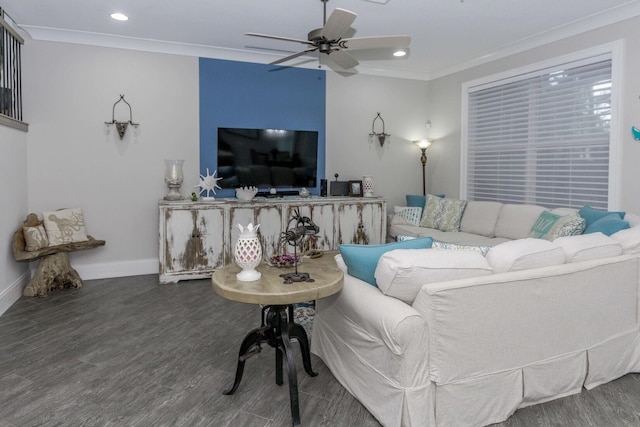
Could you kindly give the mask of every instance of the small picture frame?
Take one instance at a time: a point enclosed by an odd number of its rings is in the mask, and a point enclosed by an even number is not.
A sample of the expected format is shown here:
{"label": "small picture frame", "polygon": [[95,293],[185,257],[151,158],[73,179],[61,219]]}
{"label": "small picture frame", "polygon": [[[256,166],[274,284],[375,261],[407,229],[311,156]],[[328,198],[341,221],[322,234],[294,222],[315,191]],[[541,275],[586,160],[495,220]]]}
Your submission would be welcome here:
{"label": "small picture frame", "polygon": [[352,180],[354,181],[349,181],[349,196],[352,197],[363,197],[362,182],[361,180]]}

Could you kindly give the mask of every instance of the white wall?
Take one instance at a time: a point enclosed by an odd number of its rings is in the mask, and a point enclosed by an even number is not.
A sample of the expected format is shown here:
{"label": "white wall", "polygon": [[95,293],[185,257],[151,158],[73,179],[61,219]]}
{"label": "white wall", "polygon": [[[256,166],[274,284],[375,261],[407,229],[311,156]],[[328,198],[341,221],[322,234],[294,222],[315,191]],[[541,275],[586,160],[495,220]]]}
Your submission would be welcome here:
{"label": "white wall", "polygon": [[640,57],[638,53],[637,44],[640,39],[640,17],[627,20],[522,53],[438,79],[429,82],[429,102],[432,113],[432,136],[438,140],[429,150],[437,152],[437,161],[432,164],[432,191],[458,195],[460,187],[460,144],[462,84],[479,78],[551,59],[619,40],[623,41],[624,46],[622,74],[622,86],[619,110],[621,114],[619,140],[621,149],[619,166],[614,168],[619,174],[618,203],[610,208],[625,210],[629,212],[640,213],[640,198],[637,190],[640,179],[640,171],[637,166],[640,155],[640,142],[633,140],[630,130],[631,126],[640,127]]}
{"label": "white wall", "polygon": [[0,190],[2,208],[0,210],[0,238],[3,243],[3,248],[0,252],[0,315],[4,312],[21,296],[23,288],[28,278],[28,263],[17,263],[13,258],[11,248],[11,242],[13,234],[21,223],[26,219],[27,210],[27,133],[3,126],[0,126],[0,186]]}
{"label": "white wall", "polygon": [[[403,79],[357,75],[346,77],[333,73],[327,73],[327,150],[326,175],[328,180],[334,180],[334,174],[339,173],[339,180],[359,180],[364,175],[374,175],[374,193],[387,198],[388,210],[392,211],[394,205],[405,205],[405,194],[422,194],[422,165],[420,161],[421,151],[410,141],[427,137],[426,123],[429,119],[427,104],[427,82]],[[381,147],[378,142],[370,143],[367,138],[378,111],[384,120],[386,133],[391,135],[390,142]],[[376,131],[381,132],[381,123],[379,119],[376,123]]]}
{"label": "white wall", "polygon": [[[29,41],[23,51],[23,67],[24,115],[30,124],[28,136],[28,210],[39,214],[43,211],[67,207],[81,207],[84,212],[87,232],[96,238],[106,240],[106,247],[71,254],[72,263],[83,278],[111,277],[158,272],[158,213],[157,202],[166,192],[164,181],[164,159],[185,159],[183,195],[198,183],[198,148],[199,144],[198,109],[198,58],[60,43]],[[106,136],[104,122],[112,119],[112,106],[123,93],[132,107],[134,122],[140,123],[139,136],[135,138],[130,128],[121,142],[114,129]],[[129,120],[129,109],[121,103],[116,107],[116,120]]]}
{"label": "white wall", "polygon": [[[183,195],[189,194],[198,183],[199,143],[198,108],[198,58],[108,48],[29,40],[23,51],[23,69],[25,116],[30,124],[28,136],[28,211],[38,212],[66,207],[83,208],[88,233],[107,242],[105,247],[71,254],[73,264],[84,279],[154,273],[158,271],[158,223],[157,202],[167,192],[163,179],[165,158],[185,159]],[[404,204],[405,193],[422,193],[420,152],[409,140],[425,137],[427,82],[356,75],[346,78],[328,71],[327,95],[327,179],[337,171],[342,179],[360,179],[365,174],[375,175],[375,193],[389,198],[389,206]],[[111,119],[113,103],[118,100],[120,94],[125,94],[133,109],[133,119],[141,124],[139,137],[135,138],[130,129],[122,142],[113,130],[109,136],[104,134],[104,122]],[[383,148],[368,143],[367,138],[373,119],[378,111],[382,113],[391,142]],[[121,103],[116,110],[116,119],[124,119],[121,114]]]}

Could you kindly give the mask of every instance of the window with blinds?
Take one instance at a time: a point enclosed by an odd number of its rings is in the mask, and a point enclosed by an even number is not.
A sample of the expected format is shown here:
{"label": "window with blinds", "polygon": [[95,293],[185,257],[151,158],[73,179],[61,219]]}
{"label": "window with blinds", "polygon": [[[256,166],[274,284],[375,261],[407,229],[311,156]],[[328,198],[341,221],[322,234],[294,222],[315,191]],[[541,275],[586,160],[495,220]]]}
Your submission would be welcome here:
{"label": "window with blinds", "polygon": [[24,41],[14,28],[15,24],[7,14],[0,7],[0,125],[4,125],[16,128],[22,130],[27,130],[27,124],[23,122],[22,109],[21,48]]}
{"label": "window with blinds", "polygon": [[605,210],[608,206],[611,106],[612,86],[611,56],[608,56],[538,71],[481,87],[468,88],[466,171],[467,199],[472,200],[493,200],[505,203],[526,203],[552,207],[561,206],[579,208],[586,205]]}

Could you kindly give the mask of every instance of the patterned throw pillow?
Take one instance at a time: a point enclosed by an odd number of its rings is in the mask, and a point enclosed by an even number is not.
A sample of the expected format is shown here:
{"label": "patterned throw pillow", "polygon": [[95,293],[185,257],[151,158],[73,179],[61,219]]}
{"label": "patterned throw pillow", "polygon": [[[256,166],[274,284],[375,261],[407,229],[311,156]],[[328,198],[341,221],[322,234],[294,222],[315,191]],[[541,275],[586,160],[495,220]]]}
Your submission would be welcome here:
{"label": "patterned throw pillow", "polygon": [[459,231],[462,215],[467,204],[467,200],[462,200],[442,198],[428,194],[420,225],[423,227],[438,229],[442,231]]}
{"label": "patterned throw pillow", "polygon": [[552,241],[559,237],[569,236],[582,234],[585,228],[586,221],[576,212],[574,212],[560,217],[543,237],[546,240]]}
{"label": "patterned throw pillow", "polygon": [[419,226],[423,208],[421,207],[410,207],[394,206],[394,214],[395,216],[394,221],[396,218],[404,221],[398,221],[405,224]]}
{"label": "patterned throw pillow", "polygon": [[396,241],[399,242],[415,239],[419,237],[404,235],[397,235],[396,237]]}
{"label": "patterned throw pillow", "polygon": [[85,229],[83,214],[81,209],[76,208],[74,209],[62,209],[57,211],[43,212],[43,218],[44,224],[49,240],[49,245],[52,246],[75,242],[88,241]]}
{"label": "patterned throw pillow", "polygon": [[534,224],[528,237],[538,238],[542,238],[546,235],[556,222],[562,216],[555,214],[553,214],[547,211],[543,211],[538,218]]}
{"label": "patterned throw pillow", "polygon": [[38,225],[31,227],[23,226],[23,235],[25,240],[26,246],[26,251],[36,251],[46,247],[50,244],[44,227],[43,225]]}
{"label": "patterned throw pillow", "polygon": [[437,241],[433,240],[432,249],[455,250],[473,251],[478,252],[484,256],[485,256],[491,247],[482,245],[477,246],[473,245],[469,245],[450,243]]}

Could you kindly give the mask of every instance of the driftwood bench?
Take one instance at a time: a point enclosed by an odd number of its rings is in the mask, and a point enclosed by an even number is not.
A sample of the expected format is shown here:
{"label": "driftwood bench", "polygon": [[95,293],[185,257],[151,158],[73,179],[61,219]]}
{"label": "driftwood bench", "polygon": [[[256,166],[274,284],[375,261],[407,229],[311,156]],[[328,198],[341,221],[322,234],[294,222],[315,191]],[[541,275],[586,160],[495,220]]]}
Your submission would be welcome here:
{"label": "driftwood bench", "polygon": [[105,240],[97,240],[88,235],[88,241],[70,243],[47,247],[34,251],[25,251],[26,244],[23,232],[23,226],[32,227],[37,226],[43,223],[35,213],[30,213],[25,221],[13,235],[12,248],[14,258],[18,261],[30,261],[39,259],[39,264],[35,273],[23,292],[23,296],[47,296],[50,291],[67,287],[80,288],[83,284],[82,280],[75,269],[71,266],[68,253],[74,251],[90,249],[105,245]]}

